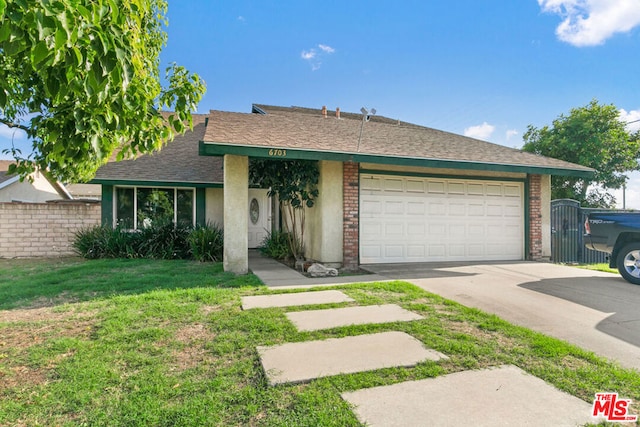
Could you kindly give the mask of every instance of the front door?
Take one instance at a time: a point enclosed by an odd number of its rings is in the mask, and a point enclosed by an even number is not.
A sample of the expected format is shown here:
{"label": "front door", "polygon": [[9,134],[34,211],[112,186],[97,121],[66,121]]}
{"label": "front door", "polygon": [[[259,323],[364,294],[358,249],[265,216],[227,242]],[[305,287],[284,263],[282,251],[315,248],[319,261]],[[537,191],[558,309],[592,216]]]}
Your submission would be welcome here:
{"label": "front door", "polygon": [[249,189],[249,195],[248,199],[249,207],[248,236],[248,248],[256,248],[260,246],[262,242],[267,236],[271,229],[271,206],[269,198],[267,194],[268,190],[258,189]]}

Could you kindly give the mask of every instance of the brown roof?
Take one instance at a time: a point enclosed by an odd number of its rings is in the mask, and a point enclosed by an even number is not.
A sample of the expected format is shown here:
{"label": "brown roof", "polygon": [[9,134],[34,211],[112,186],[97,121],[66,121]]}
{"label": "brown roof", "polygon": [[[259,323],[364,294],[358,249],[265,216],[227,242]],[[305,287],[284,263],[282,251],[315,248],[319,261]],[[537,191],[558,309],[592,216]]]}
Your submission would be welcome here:
{"label": "brown roof", "polygon": [[362,115],[341,112],[341,118],[337,119],[333,111],[328,112],[327,118],[323,117],[320,110],[297,107],[274,107],[260,104],[254,105],[253,112],[267,114],[253,114],[211,111],[208,125],[203,139],[205,143],[237,146],[285,148],[319,153],[331,152],[377,156],[387,158],[441,160],[459,163],[518,166],[558,170],[559,174],[564,171],[593,172],[590,168],[560,160],[546,157],[456,134],[373,115],[370,121],[363,124]]}
{"label": "brown roof", "polygon": [[171,183],[223,183],[222,159],[214,157],[199,156],[198,149],[199,141],[203,139],[207,114],[193,114],[193,129],[175,137],[173,141],[169,143],[156,153],[141,156],[133,160],[125,160],[118,162],[110,162],[100,168],[97,172],[93,182],[120,181],[147,181]]}

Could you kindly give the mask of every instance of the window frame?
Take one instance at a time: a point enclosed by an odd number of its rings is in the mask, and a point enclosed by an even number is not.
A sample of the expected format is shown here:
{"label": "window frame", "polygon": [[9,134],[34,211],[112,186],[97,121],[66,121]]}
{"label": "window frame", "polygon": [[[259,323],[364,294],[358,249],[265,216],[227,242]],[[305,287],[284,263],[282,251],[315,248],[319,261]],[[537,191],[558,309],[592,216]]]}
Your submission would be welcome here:
{"label": "window frame", "polygon": [[172,186],[124,185],[113,185],[113,197],[112,212],[113,216],[112,227],[115,228],[118,226],[118,203],[117,190],[121,188],[128,188],[133,189],[133,228],[129,228],[127,229],[136,231],[139,229],[137,220],[138,212],[138,189],[163,190],[172,190],[173,196],[173,223],[177,225],[178,207],[178,199],[177,194],[178,190],[184,190],[191,191],[192,195],[192,219],[191,226],[195,227],[196,225],[197,199],[197,192],[195,187],[176,187]]}

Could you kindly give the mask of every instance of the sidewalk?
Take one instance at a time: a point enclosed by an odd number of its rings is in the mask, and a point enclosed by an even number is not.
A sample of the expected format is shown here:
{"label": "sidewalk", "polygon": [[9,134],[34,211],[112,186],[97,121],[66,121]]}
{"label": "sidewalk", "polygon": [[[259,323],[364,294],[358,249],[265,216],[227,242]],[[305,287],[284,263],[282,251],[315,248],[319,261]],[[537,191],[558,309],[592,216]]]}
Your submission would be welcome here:
{"label": "sidewalk", "polygon": [[259,277],[266,286],[279,288],[284,287],[303,288],[326,285],[324,286],[354,283],[382,281],[388,281],[389,279],[377,274],[372,274],[318,278],[310,278],[270,258],[265,257],[258,250],[249,250],[249,268],[255,275]]}

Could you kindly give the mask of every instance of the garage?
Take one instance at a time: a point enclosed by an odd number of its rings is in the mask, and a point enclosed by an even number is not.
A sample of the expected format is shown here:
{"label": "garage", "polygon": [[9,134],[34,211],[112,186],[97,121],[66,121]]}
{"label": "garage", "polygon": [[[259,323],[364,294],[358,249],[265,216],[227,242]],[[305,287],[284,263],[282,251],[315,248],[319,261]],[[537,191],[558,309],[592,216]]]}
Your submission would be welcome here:
{"label": "garage", "polygon": [[505,180],[400,176],[380,174],[360,174],[360,260],[362,264],[377,263],[459,261],[520,260],[524,258],[524,223],[524,180]]}

